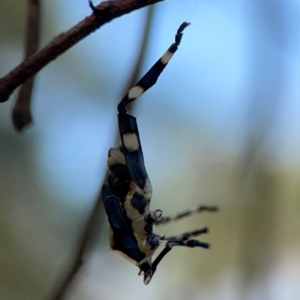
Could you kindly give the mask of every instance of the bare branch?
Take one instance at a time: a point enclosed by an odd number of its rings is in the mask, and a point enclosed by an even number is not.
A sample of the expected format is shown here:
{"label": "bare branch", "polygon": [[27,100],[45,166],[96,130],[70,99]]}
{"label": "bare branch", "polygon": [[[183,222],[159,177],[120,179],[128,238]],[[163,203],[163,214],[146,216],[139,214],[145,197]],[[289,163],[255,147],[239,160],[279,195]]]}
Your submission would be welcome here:
{"label": "bare branch", "polygon": [[[34,85],[34,77],[32,77],[21,86],[21,87],[15,104],[12,111],[12,118],[14,127],[17,131],[21,131],[25,126],[29,125],[32,121],[31,108],[30,110],[31,101],[31,97]],[[27,19],[26,38],[24,56],[25,59],[36,52],[38,49],[40,33],[40,0],[28,0],[27,11]]]}
{"label": "bare branch", "polygon": [[97,10],[97,14],[93,14],[87,17],[72,28],[66,32],[61,33],[42,49],[26,59],[14,69],[7,74],[7,75],[0,79],[0,102],[4,102],[8,100],[13,91],[27,80],[38,72],[50,62],[73,46],[82,39],[97,29],[104,24],[118,17],[143,7],[163,1],[164,0],[119,0],[117,1],[107,1],[96,6]]}

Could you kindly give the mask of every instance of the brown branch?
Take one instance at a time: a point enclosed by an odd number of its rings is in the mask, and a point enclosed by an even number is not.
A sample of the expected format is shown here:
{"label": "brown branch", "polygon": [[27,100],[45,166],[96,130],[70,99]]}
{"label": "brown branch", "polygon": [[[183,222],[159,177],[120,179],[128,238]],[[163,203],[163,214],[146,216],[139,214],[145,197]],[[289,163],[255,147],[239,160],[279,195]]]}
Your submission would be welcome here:
{"label": "brown branch", "polygon": [[96,226],[99,214],[101,213],[102,205],[101,197],[98,197],[90,214],[88,218],[81,237],[78,243],[78,245],[75,251],[73,260],[70,267],[67,271],[63,279],[58,285],[49,299],[52,300],[57,300],[64,299],[65,294],[76,276],[80,268],[84,262],[84,255],[88,253],[87,249],[89,249],[93,240],[94,235],[94,231]]}
{"label": "brown branch", "polygon": [[[74,252],[74,256],[70,266],[61,282],[57,286],[49,299],[52,300],[59,300],[64,299],[64,296],[70,287],[78,272],[84,262],[84,256],[88,255],[95,237],[95,233],[97,230],[99,217],[103,212],[101,192],[102,187],[105,182],[108,175],[108,171],[107,171],[104,178],[103,182],[101,184],[98,195],[93,208],[84,228],[82,235]],[[144,61],[149,40],[149,36],[152,25],[152,21],[154,18],[154,7],[150,6],[148,11],[142,38],[143,36],[136,64],[133,69],[132,76],[130,77],[126,86],[124,94],[133,86],[135,85],[139,78],[142,64],[143,60]],[[119,144],[119,135],[117,130],[115,138],[115,144]]]}
{"label": "brown branch", "polygon": [[97,15],[93,14],[87,17],[72,28],[66,32],[62,33],[56,37],[42,49],[26,59],[14,69],[7,74],[7,75],[0,79],[0,102],[4,102],[8,100],[13,91],[27,80],[38,72],[50,62],[73,46],[82,39],[106,23],[118,17],[143,7],[163,1],[164,0],[120,0],[116,1],[107,1],[102,3],[97,6],[98,11]]}
{"label": "brown branch", "polygon": [[[12,118],[14,127],[17,131],[21,131],[25,127],[32,123],[32,118],[30,106],[31,106],[31,97],[33,89],[34,83],[34,76],[33,76],[21,86],[17,99],[12,111]],[[26,37],[24,59],[35,53],[38,49],[40,33],[40,0],[28,0],[27,11],[27,18]]]}

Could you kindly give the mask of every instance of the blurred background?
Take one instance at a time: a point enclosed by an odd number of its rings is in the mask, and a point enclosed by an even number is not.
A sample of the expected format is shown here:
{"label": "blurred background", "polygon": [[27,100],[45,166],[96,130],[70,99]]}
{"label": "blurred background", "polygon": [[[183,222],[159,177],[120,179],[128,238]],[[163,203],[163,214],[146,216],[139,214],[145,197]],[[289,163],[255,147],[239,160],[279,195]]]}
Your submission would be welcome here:
{"label": "blurred background", "polygon": [[[151,209],[161,208],[166,216],[200,203],[210,205],[217,204],[221,209],[219,213],[199,215],[172,225],[156,228],[158,234],[173,234],[207,226],[211,229],[209,235],[201,236],[200,240],[212,243],[212,249],[175,249],[164,259],[149,286],[144,286],[135,266],[109,252],[107,218],[102,215],[93,249],[65,298],[78,300],[119,299],[219,299],[223,300],[262,299],[300,299],[300,200],[300,87],[300,4],[298,0],[197,1],[172,0],[157,4],[153,11],[144,61],[137,62],[148,12],[146,8],[114,20],[84,40],[43,69],[37,76],[33,99],[34,126],[19,135],[13,130],[10,114],[16,94],[7,102],[0,106],[0,300],[43,299],[49,295],[67,268],[106,171],[107,152],[116,140],[116,105],[125,93],[135,65],[139,63],[142,76],[173,42],[176,29],[185,20],[193,23],[186,29],[180,48],[154,87],[138,100],[133,110],[138,122],[147,170],[154,188]],[[22,60],[26,17],[26,1],[2,0],[0,4],[0,77],[4,75]],[[42,47],[58,34],[69,29],[91,13],[87,1],[42,1]]]}

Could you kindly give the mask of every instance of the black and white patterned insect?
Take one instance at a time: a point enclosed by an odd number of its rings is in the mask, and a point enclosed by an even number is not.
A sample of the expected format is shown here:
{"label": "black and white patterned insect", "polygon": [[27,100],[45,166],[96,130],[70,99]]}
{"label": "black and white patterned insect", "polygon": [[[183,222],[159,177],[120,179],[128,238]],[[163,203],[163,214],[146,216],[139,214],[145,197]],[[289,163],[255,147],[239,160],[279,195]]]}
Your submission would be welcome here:
{"label": "black and white patterned insect", "polygon": [[[175,41],[163,55],[142,78],[125,96],[118,105],[118,120],[121,145],[110,149],[108,153],[108,163],[109,173],[106,184],[102,187],[102,200],[110,225],[110,246],[112,251],[127,259],[139,268],[139,275],[144,274],[144,284],[148,284],[153,276],[159,263],[172,248],[176,246],[209,248],[209,244],[189,238],[208,232],[207,227],[197,230],[170,237],[159,236],[153,232],[153,225],[159,225],[166,224],[203,211],[217,211],[217,206],[199,206],[170,217],[163,217],[161,210],[150,211],[150,202],[152,194],[152,187],[145,168],[143,155],[136,118],[129,114],[126,108],[129,103],[135,100],[156,83],[158,78],[178,48],[182,38],[183,30],[190,24],[185,22],[178,28]],[[152,257],[160,245],[163,249],[152,263]]]}

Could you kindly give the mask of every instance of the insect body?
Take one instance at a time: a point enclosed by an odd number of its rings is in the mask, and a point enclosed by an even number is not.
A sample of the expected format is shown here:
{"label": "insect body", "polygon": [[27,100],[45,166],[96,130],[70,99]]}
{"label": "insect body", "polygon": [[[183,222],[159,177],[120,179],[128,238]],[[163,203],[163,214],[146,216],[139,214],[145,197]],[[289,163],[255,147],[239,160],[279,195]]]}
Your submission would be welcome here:
{"label": "insect body", "polygon": [[[177,50],[183,34],[183,30],[190,24],[185,22],[179,27],[175,37],[175,41],[164,54],[141,79],[126,95],[121,101],[118,106],[118,120],[121,145],[110,149],[108,155],[108,161],[109,173],[106,184],[102,187],[102,200],[107,214],[111,229],[110,232],[110,246],[112,251],[127,259],[137,266],[140,270],[139,275],[144,274],[144,283],[148,284],[156,270],[157,266],[164,256],[175,246],[196,247],[209,248],[209,244],[198,241],[190,238],[197,235],[209,232],[207,228],[196,230],[172,237],[163,237],[153,233],[153,225],[157,225],[166,224],[180,219],[189,215],[203,211],[216,211],[218,207],[212,206],[198,206],[191,210],[186,211],[170,217],[162,217],[162,211],[158,209],[154,211],[150,211],[150,204],[152,193],[152,187],[145,168],[143,155],[136,118],[129,114],[126,107],[129,103],[135,100],[148,89],[155,84],[159,76],[174,54]],[[160,245],[165,247],[152,263],[153,255]]]}

